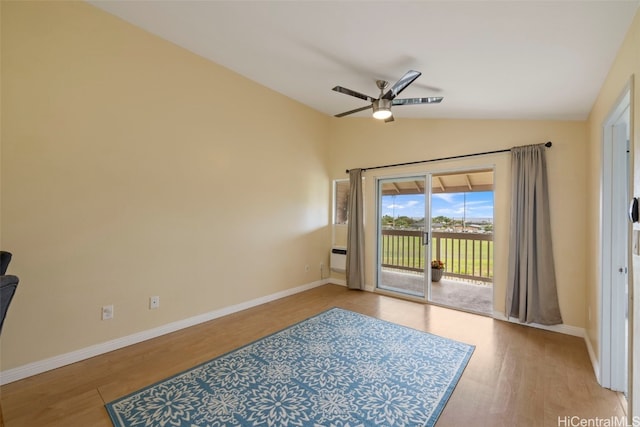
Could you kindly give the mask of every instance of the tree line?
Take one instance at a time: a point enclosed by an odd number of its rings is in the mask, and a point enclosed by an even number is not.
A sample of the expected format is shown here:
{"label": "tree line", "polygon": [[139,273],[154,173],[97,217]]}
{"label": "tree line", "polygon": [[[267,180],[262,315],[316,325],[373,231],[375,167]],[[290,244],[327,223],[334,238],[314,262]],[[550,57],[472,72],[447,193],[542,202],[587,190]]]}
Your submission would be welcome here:
{"label": "tree line", "polygon": [[[413,218],[406,216],[400,216],[395,218],[389,215],[385,215],[381,218],[382,226],[396,228],[424,228],[425,224],[425,218]],[[479,225],[484,232],[491,232],[493,228],[492,223],[484,223],[478,224],[467,221],[465,225],[461,219],[455,219],[444,216],[439,216],[432,218],[432,226],[437,224],[442,226],[442,228],[449,229],[457,227],[469,226],[473,224]]]}

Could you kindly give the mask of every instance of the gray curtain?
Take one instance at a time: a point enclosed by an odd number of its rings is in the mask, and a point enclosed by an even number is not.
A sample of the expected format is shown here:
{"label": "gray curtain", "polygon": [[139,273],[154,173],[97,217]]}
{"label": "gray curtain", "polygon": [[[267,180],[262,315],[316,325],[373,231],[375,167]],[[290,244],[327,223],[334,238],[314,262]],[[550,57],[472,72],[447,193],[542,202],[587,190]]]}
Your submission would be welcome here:
{"label": "gray curtain", "polygon": [[512,148],[512,193],[511,222],[508,275],[506,303],[506,316],[516,317],[522,322],[549,325],[562,323],[557,294],[551,236],[545,154],[544,144]]}
{"label": "gray curtain", "polygon": [[364,215],[363,208],[362,181],[362,169],[352,169],[349,171],[350,187],[349,196],[348,219],[347,253],[346,260],[346,275],[347,287],[351,289],[365,289],[364,278],[364,232],[363,219]]}

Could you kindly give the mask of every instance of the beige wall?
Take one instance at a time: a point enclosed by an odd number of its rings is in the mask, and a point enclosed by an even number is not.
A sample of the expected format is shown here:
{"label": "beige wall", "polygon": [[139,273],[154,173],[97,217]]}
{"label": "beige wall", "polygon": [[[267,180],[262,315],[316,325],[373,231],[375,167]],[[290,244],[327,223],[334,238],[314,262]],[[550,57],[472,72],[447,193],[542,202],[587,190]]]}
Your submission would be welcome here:
{"label": "beige wall", "polygon": [[[575,212],[583,212],[586,207],[584,184],[587,172],[586,165],[587,128],[585,122],[463,120],[401,120],[388,124],[375,122],[368,118],[358,119],[333,119],[331,124],[330,171],[332,179],[345,178],[345,169],[380,165],[502,149],[520,145],[553,142],[553,146],[547,153],[552,227],[559,300],[564,323],[576,327],[585,327],[585,271],[585,217]],[[495,168],[494,213],[495,224],[494,231],[495,248],[494,269],[495,273],[494,310],[504,313],[506,286],[509,228],[510,190],[510,155],[503,153],[460,160],[425,164],[420,166],[365,171],[365,185],[364,189],[366,224],[375,224],[375,178],[418,171],[435,172],[468,168],[482,168],[490,166]],[[373,288],[375,277],[375,227],[366,225],[366,284]],[[344,240],[344,235],[338,228],[335,239],[340,243]],[[335,277],[345,277],[334,273]]]}
{"label": "beige wall", "polygon": [[[328,263],[330,196],[327,141],[329,118],[130,25],[83,2],[2,2],[2,208],[1,212],[2,248],[15,254],[9,271],[22,279],[2,332],[1,369],[5,370],[319,280],[321,262]],[[100,306],[115,304],[115,319],[100,321]],[[152,295],[160,295],[161,309],[148,311],[148,298]]]}
{"label": "beige wall", "polygon": [[[600,197],[600,189],[602,174],[602,127],[609,114],[631,78],[635,75],[635,91],[631,95],[633,120],[637,126],[640,122],[640,92],[638,88],[640,73],[640,13],[638,11],[596,100],[589,117],[588,175],[587,192],[589,196],[587,214],[587,262],[585,266],[587,282],[587,306],[592,315],[590,321],[587,317],[587,336],[595,352],[595,356],[599,357],[600,347],[599,343],[600,323],[599,318],[600,294],[600,249],[601,244],[600,231],[601,214]],[[640,149],[639,132],[632,134],[631,140],[636,152]],[[637,174],[635,188],[640,188],[639,176]],[[636,165],[640,163],[636,157]]]}
{"label": "beige wall", "polygon": [[[597,307],[593,254],[597,253],[598,125],[631,73],[638,73],[638,17],[588,122],[456,120],[399,120],[388,125],[368,119],[333,119],[325,116],[81,2],[1,2],[2,42],[1,216],[0,221],[1,248],[15,253],[10,270],[21,277],[21,285],[3,329],[0,354],[1,371],[319,280],[319,262],[327,262],[332,236],[330,226],[330,181],[345,176],[345,169],[440,157],[553,141],[548,157],[554,246],[561,311],[567,325],[588,328],[592,340],[598,323],[587,322],[586,306]],[[375,176],[491,166],[495,168],[496,272],[494,310],[504,310],[509,206],[509,154],[500,154],[450,162],[366,172],[367,222],[372,225]],[[373,285],[373,227],[367,227],[367,284]],[[115,304],[115,319],[100,321],[100,306]],[[161,309],[150,311],[147,307],[150,295],[161,295]]]}

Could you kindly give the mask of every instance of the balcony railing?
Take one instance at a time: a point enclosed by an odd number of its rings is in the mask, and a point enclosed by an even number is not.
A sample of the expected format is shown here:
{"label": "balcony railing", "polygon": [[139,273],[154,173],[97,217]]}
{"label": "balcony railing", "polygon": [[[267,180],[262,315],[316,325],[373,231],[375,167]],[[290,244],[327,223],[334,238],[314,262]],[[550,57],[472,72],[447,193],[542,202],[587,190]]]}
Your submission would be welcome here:
{"label": "balcony railing", "polygon": [[[476,233],[431,232],[432,259],[439,259],[445,263],[444,276],[454,277],[478,281],[489,282],[493,281],[493,234]],[[424,232],[419,230],[406,230],[384,229],[382,233],[382,267],[411,271],[423,272],[425,260]]]}

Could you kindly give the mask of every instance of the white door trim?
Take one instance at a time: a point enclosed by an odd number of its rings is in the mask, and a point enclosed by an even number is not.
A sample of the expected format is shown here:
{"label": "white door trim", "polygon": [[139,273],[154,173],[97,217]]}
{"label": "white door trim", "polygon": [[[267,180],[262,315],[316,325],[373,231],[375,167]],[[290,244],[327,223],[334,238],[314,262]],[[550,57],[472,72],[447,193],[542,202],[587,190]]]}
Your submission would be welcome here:
{"label": "white door trim", "polygon": [[[601,215],[600,233],[602,242],[600,257],[601,262],[600,295],[600,354],[599,360],[600,384],[605,387],[620,391],[628,391],[627,353],[623,344],[627,342],[625,324],[630,324],[626,319],[625,311],[628,301],[628,293],[619,287],[614,286],[617,281],[624,280],[628,289],[628,232],[629,225],[620,214],[620,200],[628,200],[629,190],[629,162],[626,145],[621,145],[615,140],[616,126],[623,114],[629,114],[630,89],[628,85],[603,124],[602,149]],[[619,189],[615,182],[627,181],[626,189]],[[625,159],[626,167],[619,167],[620,159]],[[614,243],[624,241],[624,247]],[[620,232],[626,227],[625,233]],[[622,190],[627,194],[620,194]]]}

